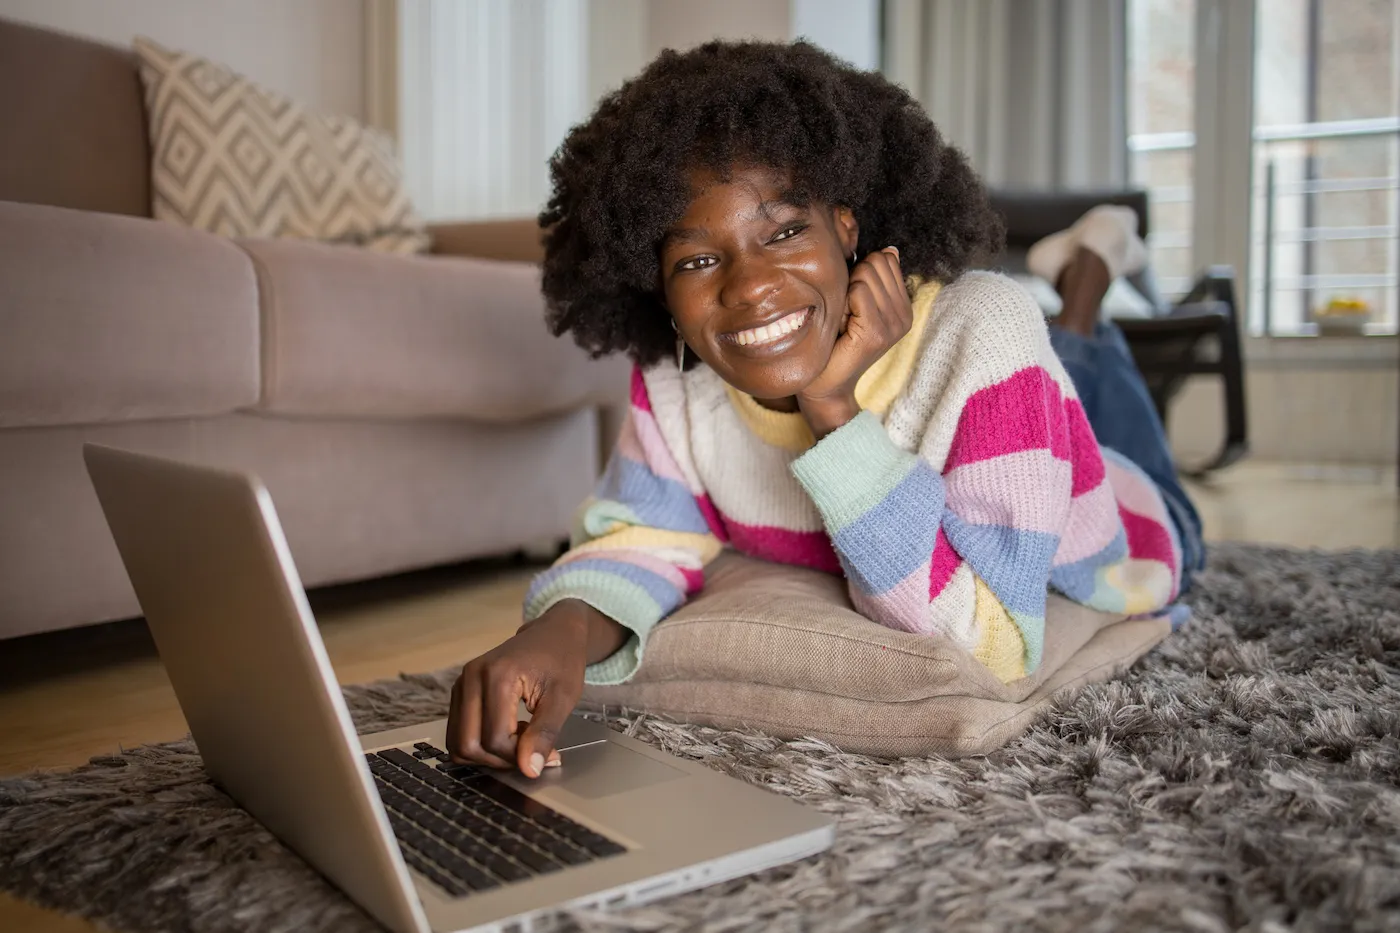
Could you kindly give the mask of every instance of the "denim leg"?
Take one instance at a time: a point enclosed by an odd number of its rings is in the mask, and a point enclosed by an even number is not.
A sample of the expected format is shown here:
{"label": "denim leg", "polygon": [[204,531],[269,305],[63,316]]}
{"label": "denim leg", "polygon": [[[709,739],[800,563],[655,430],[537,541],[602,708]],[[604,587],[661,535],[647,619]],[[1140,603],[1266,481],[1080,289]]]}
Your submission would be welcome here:
{"label": "denim leg", "polygon": [[1051,343],[1073,383],[1098,442],[1135,462],[1159,488],[1180,537],[1183,553],[1182,592],[1186,590],[1192,576],[1205,565],[1201,519],[1178,479],[1162,422],[1119,328],[1110,322],[1099,322],[1091,338],[1054,326],[1049,327]]}

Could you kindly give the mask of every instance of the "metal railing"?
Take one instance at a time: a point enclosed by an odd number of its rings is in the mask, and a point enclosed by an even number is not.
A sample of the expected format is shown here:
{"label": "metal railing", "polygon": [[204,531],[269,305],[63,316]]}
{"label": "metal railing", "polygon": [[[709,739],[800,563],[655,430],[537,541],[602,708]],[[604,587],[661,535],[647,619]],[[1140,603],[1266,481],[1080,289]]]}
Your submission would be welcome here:
{"label": "metal railing", "polygon": [[[1386,271],[1374,274],[1334,275],[1305,274],[1281,279],[1274,275],[1274,245],[1284,243],[1312,244],[1335,241],[1390,240],[1394,245],[1400,232],[1400,222],[1381,225],[1310,226],[1282,231],[1276,229],[1274,213],[1276,198],[1345,192],[1400,191],[1400,177],[1393,175],[1379,177],[1331,178],[1278,181],[1274,159],[1266,159],[1263,183],[1255,186],[1255,196],[1264,198],[1263,228],[1252,239],[1256,245],[1262,245],[1263,267],[1258,284],[1261,295],[1260,317],[1264,334],[1273,333],[1273,295],[1275,291],[1360,288],[1390,288],[1393,301],[1400,278],[1396,270],[1400,257],[1394,247],[1388,258]],[[1382,118],[1257,126],[1252,137],[1256,144],[1392,137],[1400,142],[1400,118]],[[1131,135],[1127,141],[1130,154],[1146,154],[1189,150],[1195,147],[1195,134],[1190,131]],[[1189,203],[1194,194],[1192,186],[1174,185],[1149,188],[1154,204]],[[1162,231],[1149,237],[1154,248],[1188,248],[1191,242],[1190,231]],[[1396,203],[1394,217],[1400,221],[1400,203]],[[1162,279],[1163,287],[1169,287],[1170,280]],[[1305,315],[1312,313],[1305,303]]]}
{"label": "metal railing", "polygon": [[[1391,135],[1400,134],[1400,117],[1377,118],[1297,124],[1280,124],[1255,127],[1253,137],[1255,142],[1272,142]],[[1185,150],[1195,147],[1195,133],[1188,131],[1129,135],[1128,147],[1131,153]]]}

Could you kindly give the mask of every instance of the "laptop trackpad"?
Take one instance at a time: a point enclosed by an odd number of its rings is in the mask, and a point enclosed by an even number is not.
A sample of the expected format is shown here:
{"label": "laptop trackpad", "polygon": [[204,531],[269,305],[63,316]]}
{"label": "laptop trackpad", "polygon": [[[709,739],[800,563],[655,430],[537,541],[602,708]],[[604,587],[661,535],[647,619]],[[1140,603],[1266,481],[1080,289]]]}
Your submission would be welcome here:
{"label": "laptop trackpad", "polygon": [[611,732],[606,726],[571,714],[566,720],[554,742],[554,747],[562,753],[573,747],[593,744],[607,739]]}
{"label": "laptop trackpad", "polygon": [[558,777],[549,784],[586,799],[595,799],[640,789],[655,784],[685,776],[686,772],[657,761],[612,742],[604,741],[574,748],[561,753],[564,765],[557,769],[548,769],[547,774],[554,772]]}

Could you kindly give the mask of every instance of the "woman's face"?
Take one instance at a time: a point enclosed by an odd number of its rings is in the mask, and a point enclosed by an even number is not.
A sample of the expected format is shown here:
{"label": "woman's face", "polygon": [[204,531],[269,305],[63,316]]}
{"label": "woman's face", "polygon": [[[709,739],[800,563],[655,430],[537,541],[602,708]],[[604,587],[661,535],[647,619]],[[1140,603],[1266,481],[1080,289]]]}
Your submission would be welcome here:
{"label": "woman's face", "polygon": [[725,381],[755,398],[772,401],[789,400],[823,372],[844,322],[849,281],[847,260],[857,241],[858,228],[850,209],[813,203],[803,208],[785,199],[786,181],[784,173],[757,167],[735,167],[726,181],[710,170],[690,174],[692,199],[684,215],[668,232],[661,247],[660,268],[664,300],[688,346]]}

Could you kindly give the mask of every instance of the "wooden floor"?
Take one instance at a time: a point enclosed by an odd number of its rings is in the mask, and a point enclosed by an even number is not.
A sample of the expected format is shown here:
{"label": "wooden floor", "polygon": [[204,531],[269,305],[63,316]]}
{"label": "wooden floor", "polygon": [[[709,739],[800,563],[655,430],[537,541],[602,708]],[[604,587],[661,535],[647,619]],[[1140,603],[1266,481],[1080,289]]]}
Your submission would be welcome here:
{"label": "wooden floor", "polygon": [[[92,756],[182,736],[187,728],[142,622],[132,621],[0,642],[0,774],[79,765]],[[518,624],[519,606],[534,566],[495,560],[315,592],[311,601],[338,678],[343,683],[355,683],[460,663],[506,639]],[[1351,468],[1313,468],[1245,462],[1207,484],[1189,484],[1211,540],[1236,540],[1320,548],[1400,547],[1400,505],[1394,472]],[[87,921],[46,911],[0,893],[0,930],[74,933],[99,929]]]}

